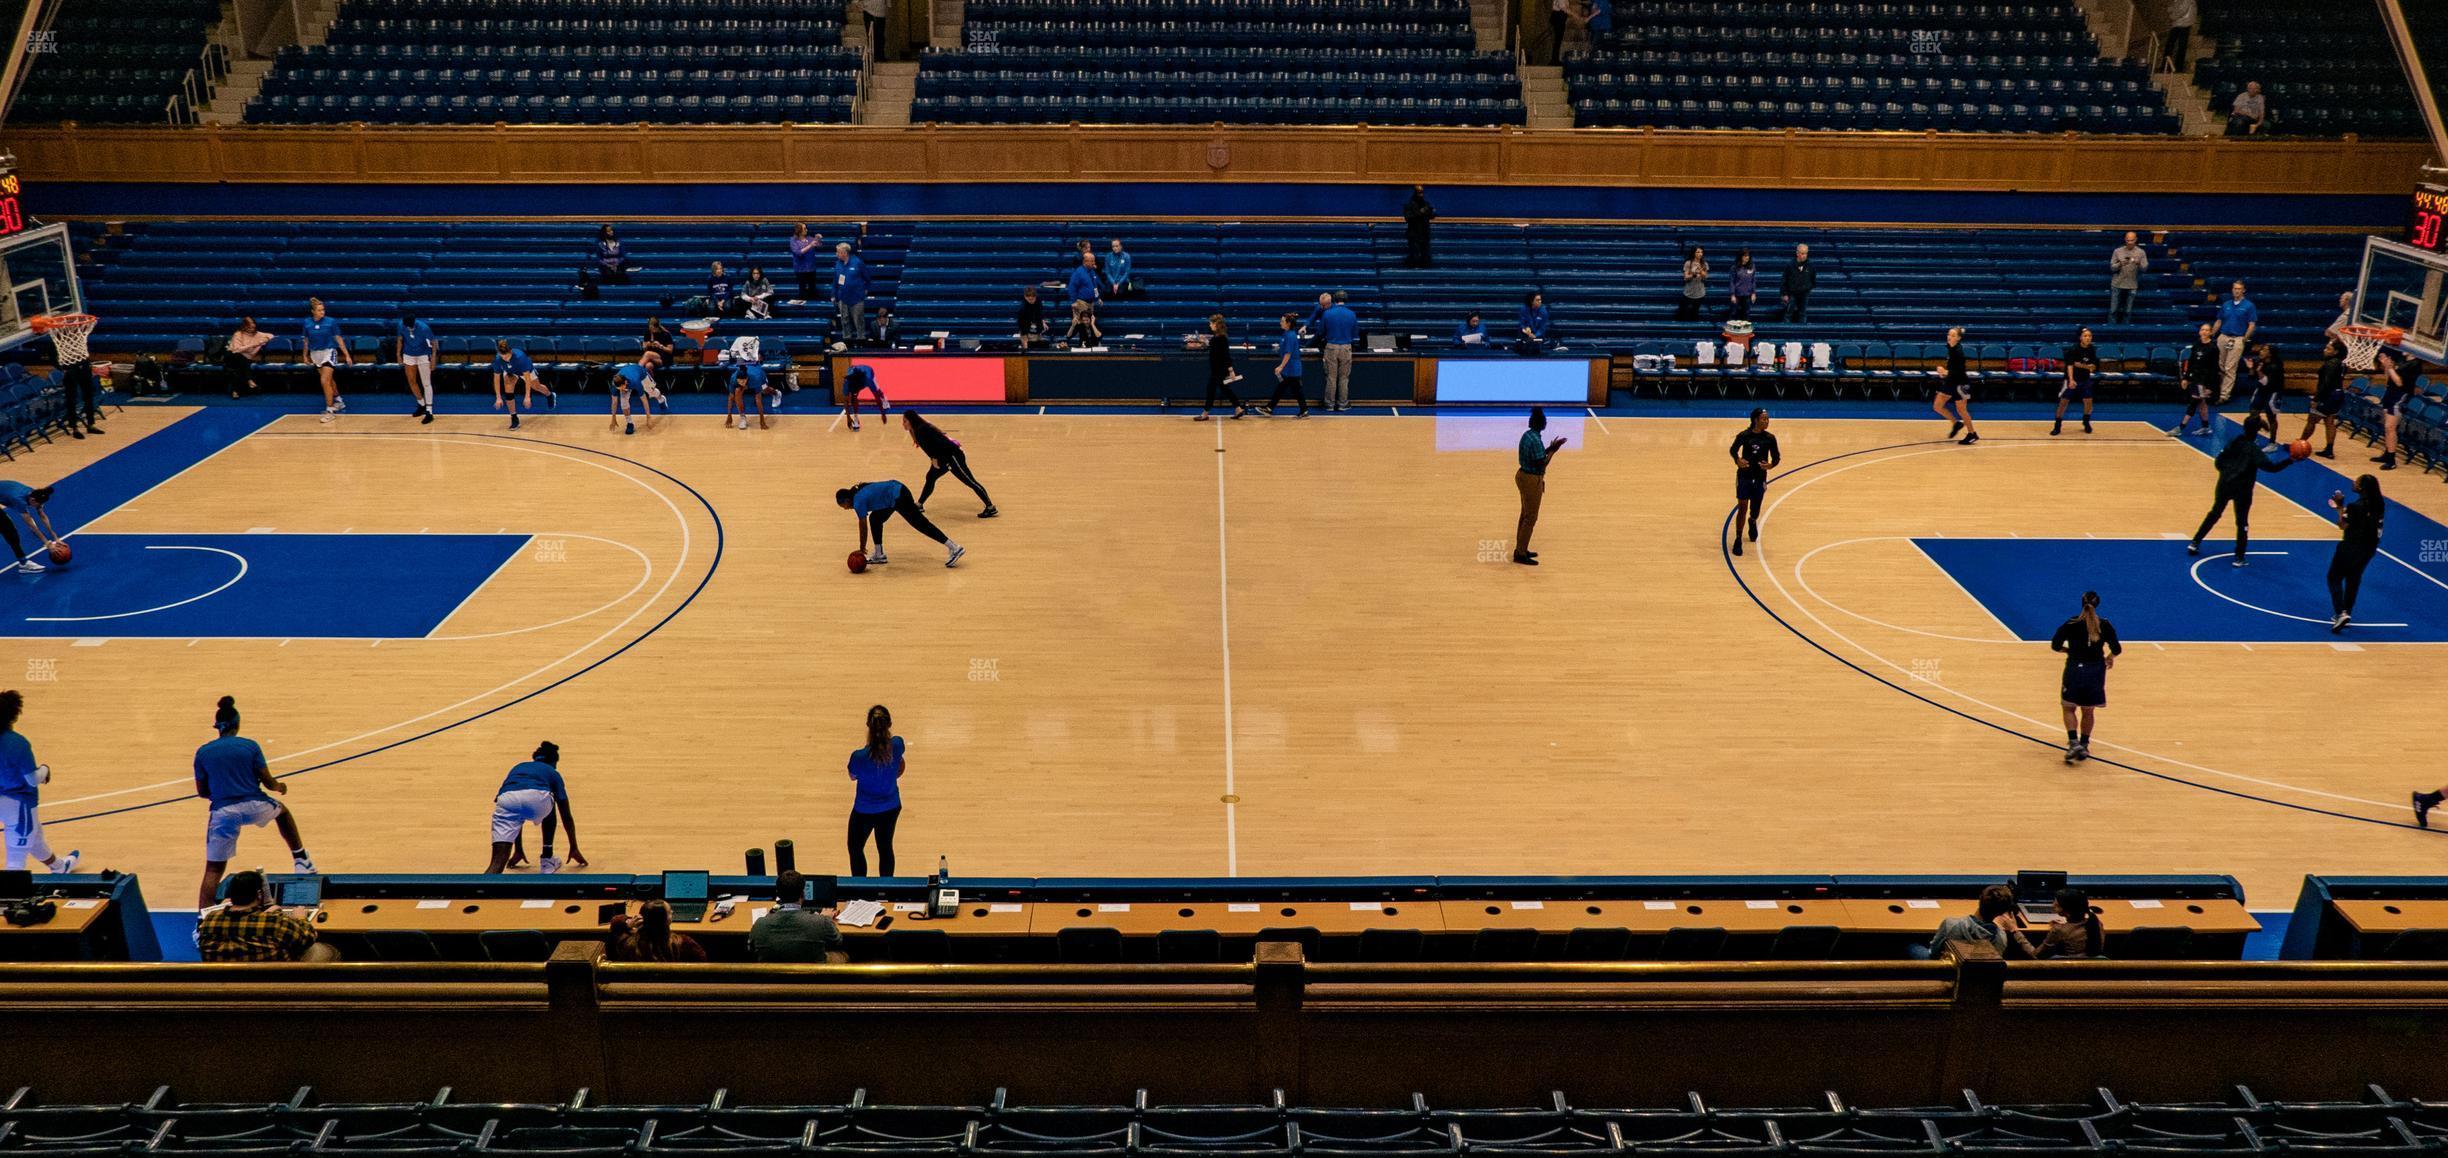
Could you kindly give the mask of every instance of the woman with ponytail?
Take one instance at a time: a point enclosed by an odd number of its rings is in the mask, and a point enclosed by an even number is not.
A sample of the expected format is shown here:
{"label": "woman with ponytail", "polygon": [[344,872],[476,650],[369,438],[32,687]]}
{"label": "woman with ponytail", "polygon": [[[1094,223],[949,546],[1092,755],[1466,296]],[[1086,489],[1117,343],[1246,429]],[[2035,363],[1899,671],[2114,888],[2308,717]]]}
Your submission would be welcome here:
{"label": "woman with ponytail", "polygon": [[296,873],[313,874],[317,870],[304,845],[293,812],[267,794],[286,794],[287,786],[270,775],[266,758],[257,742],[239,735],[240,716],[233,697],[223,695],[217,703],[214,721],[217,738],[198,748],[192,765],[197,796],[209,801],[204,872],[199,892],[199,909],[214,907],[220,881],[243,828],[274,824],[290,849]]}
{"label": "woman with ponytail", "polygon": [[613,922],[611,943],[607,946],[607,959],[617,962],[675,963],[706,963],[709,955],[692,937],[672,931],[672,911],[665,901],[651,900],[644,903],[635,918],[623,917]]}
{"label": "woman with ponytail", "polygon": [[2349,501],[2343,493],[2333,493],[2329,500],[2342,534],[2326,575],[2333,603],[2332,634],[2341,633],[2349,626],[2364,572],[2379,550],[2386,505],[2377,476],[2365,473],[2355,480],[2355,497]]}
{"label": "woman with ponytail", "polygon": [[2035,954],[2041,959],[2098,957],[2104,955],[2104,935],[2098,910],[2083,891],[2075,888],[2063,888],[2056,893],[2053,901],[2054,914],[2051,927]]}
{"label": "woman with ponytail", "polygon": [[895,859],[892,840],[902,806],[897,783],[905,769],[904,740],[892,734],[892,719],[889,710],[881,704],[870,707],[866,717],[867,742],[849,756],[848,774],[857,787],[848,827],[848,850],[852,877],[867,877],[868,865],[865,847],[871,833],[875,839],[880,876],[894,875]]}
{"label": "woman with ponytail", "polygon": [[2105,705],[2105,676],[2122,650],[2112,623],[2097,615],[2101,597],[2095,592],[2084,592],[2079,613],[2062,624],[2051,641],[2052,650],[2067,656],[2061,686],[2061,701],[2067,738],[2064,760],[2069,765],[2087,758],[2096,709]]}

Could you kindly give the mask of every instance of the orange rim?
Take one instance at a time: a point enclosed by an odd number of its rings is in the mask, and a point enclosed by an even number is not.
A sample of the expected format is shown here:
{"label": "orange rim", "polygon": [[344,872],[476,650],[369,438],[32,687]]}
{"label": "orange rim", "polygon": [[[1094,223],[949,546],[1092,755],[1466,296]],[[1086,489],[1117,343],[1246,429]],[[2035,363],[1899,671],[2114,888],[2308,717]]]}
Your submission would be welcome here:
{"label": "orange rim", "polygon": [[38,333],[78,326],[92,326],[98,324],[98,316],[89,314],[41,315],[27,322],[31,329]]}
{"label": "orange rim", "polygon": [[2402,328],[2364,325],[2349,325],[2340,328],[2339,332],[2343,335],[2390,343],[2396,342],[2404,338],[2405,332]]}

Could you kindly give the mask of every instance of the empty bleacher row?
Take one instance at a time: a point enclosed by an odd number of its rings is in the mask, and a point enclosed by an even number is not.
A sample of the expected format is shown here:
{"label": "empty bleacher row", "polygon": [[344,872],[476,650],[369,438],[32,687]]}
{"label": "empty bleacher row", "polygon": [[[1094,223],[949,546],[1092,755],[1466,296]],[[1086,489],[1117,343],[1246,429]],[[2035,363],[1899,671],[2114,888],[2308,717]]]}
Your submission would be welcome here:
{"label": "empty bleacher row", "polygon": [[2306,22],[2307,8],[2294,0],[2204,0],[2201,6],[2204,34],[2217,38],[2217,52],[2195,63],[2194,80],[2210,94],[2213,112],[2223,117],[2248,82],[2262,84],[2269,114],[2260,132],[2265,135],[2330,136],[2353,133],[2376,137],[2421,137],[2424,129],[2401,65],[2373,4],[2341,4],[2321,7],[2318,21]]}
{"label": "empty bleacher row", "polygon": [[2139,66],[2102,59],[2077,6],[2065,0],[2039,4],[1816,3],[1733,4],[1715,0],[1649,0],[1615,5],[1614,30],[1565,63],[1567,83],[1579,125],[1700,128],[1935,129],[2006,132],[2168,133],[2179,127]]}
{"label": "empty bleacher row", "polygon": [[67,0],[47,31],[29,39],[25,85],[10,104],[9,119],[18,125],[70,120],[105,123],[159,123],[167,120],[167,108],[189,71],[196,68],[205,50],[208,32],[221,15],[217,0]]}
{"label": "empty bleacher row", "polygon": [[324,46],[285,48],[245,115],[250,122],[488,123],[501,121],[565,123],[847,121],[855,114],[863,57],[840,45],[841,0],[749,0],[658,10],[610,0],[553,5],[467,0],[438,15],[380,0],[353,0],[334,23]]}

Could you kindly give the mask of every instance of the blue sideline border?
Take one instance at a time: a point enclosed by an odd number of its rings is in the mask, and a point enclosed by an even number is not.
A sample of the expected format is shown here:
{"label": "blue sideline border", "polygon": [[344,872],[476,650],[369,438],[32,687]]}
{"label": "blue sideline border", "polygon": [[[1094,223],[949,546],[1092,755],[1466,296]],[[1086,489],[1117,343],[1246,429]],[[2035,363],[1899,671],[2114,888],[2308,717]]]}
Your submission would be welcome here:
{"label": "blue sideline border", "polygon": [[[1396,218],[1408,186],[1366,183],[1087,182],[893,183],[387,184],[66,182],[31,186],[30,206],[42,216],[241,217],[286,221],[394,217],[484,218],[533,216],[578,218],[739,217],[832,219],[879,217],[1142,217],[1244,219],[1258,206],[1267,217]],[[2403,198],[2385,195],[2052,193],[1494,185],[1439,185],[1430,189],[1442,217],[1520,220],[1734,221],[1800,225],[1851,223],[2203,228],[2361,227],[2394,235],[2403,225]]]}

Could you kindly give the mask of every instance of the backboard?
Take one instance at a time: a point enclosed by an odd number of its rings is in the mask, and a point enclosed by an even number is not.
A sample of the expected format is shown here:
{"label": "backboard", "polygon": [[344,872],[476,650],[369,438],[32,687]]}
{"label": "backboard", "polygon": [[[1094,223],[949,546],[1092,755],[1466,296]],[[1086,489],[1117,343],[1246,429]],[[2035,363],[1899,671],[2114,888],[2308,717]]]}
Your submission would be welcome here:
{"label": "backboard", "polygon": [[2399,347],[2432,363],[2448,360],[2448,278],[2448,257],[2384,238],[2368,238],[2352,312],[2354,323],[2394,327],[2406,331]]}

